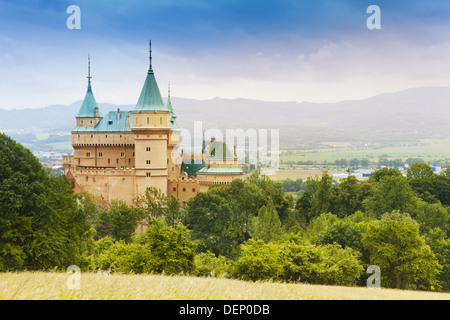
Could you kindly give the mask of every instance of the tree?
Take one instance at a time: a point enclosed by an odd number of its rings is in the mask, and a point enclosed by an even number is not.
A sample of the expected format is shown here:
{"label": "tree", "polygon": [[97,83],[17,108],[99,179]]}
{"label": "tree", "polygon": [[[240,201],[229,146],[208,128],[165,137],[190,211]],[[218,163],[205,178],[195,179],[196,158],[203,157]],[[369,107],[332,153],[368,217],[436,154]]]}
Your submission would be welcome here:
{"label": "tree", "polygon": [[91,234],[90,225],[85,214],[79,209],[73,190],[73,181],[69,180],[64,176],[54,177],[43,167],[30,151],[4,134],[0,134],[0,200],[1,204],[0,209],[0,271],[28,269],[33,270],[42,269],[47,270],[56,267],[66,267],[71,264],[77,264],[81,266],[85,263],[83,253],[89,245]]}
{"label": "tree", "polygon": [[366,196],[368,196],[369,192],[368,184],[366,183],[361,184],[356,178],[355,176],[351,175],[346,178],[341,180],[341,182],[337,186],[332,189],[333,193],[331,207],[330,211],[337,215],[339,218],[343,218],[355,213],[356,212],[363,209],[363,201]]}
{"label": "tree", "polygon": [[169,227],[165,223],[158,219],[153,218],[149,222],[149,224],[145,232],[137,238],[136,243],[144,245],[145,251],[150,252],[150,258],[146,263],[145,270],[149,272],[165,273],[170,274],[176,274],[193,272],[195,268],[194,263],[194,243],[188,239],[189,232],[185,226],[179,224],[174,228]]}
{"label": "tree", "polygon": [[251,227],[250,232],[250,236],[256,239],[260,239],[266,242],[277,240],[280,238],[284,231],[280,220],[278,214],[272,201],[269,199],[267,206],[263,206],[258,212],[258,215],[252,219]]}
{"label": "tree", "polygon": [[84,265],[83,254],[87,250],[92,234],[91,227],[84,212],[78,207],[76,197],[73,192],[73,185],[65,175],[52,179],[48,188],[36,198],[36,207],[32,219],[31,225],[33,232],[29,242],[25,247],[28,256],[26,266],[31,269],[46,270],[56,267],[61,267],[65,268],[71,264]]}
{"label": "tree", "polygon": [[138,208],[133,207],[127,205],[124,201],[120,200],[112,200],[109,206],[110,207],[107,213],[110,225],[111,231],[111,236],[116,240],[123,240],[127,243],[131,241],[139,222],[144,218],[144,213]]}
{"label": "tree", "polygon": [[433,171],[429,165],[424,163],[417,163],[417,162],[412,164],[410,168],[408,168],[407,173],[407,178],[410,179],[426,179],[430,178],[434,176],[434,172]]}
{"label": "tree", "polygon": [[394,174],[395,175],[387,175],[381,178],[372,188],[372,196],[366,198],[363,202],[366,211],[373,212],[379,217],[383,214],[394,210],[398,210],[402,212],[406,212],[411,214],[415,213],[419,203],[419,199],[414,192],[408,182],[403,176],[399,176]]}
{"label": "tree", "polygon": [[422,234],[426,234],[434,229],[439,228],[445,232],[450,232],[450,215],[447,209],[439,203],[435,203],[431,204],[427,203],[422,203],[419,208],[418,212],[415,219],[419,224],[419,229]]}
{"label": "tree", "polygon": [[165,208],[163,216],[164,216],[164,222],[169,226],[173,228],[175,228],[180,222],[181,224],[184,219],[184,209],[179,199],[172,195],[168,198],[167,203],[167,207]]}
{"label": "tree", "polygon": [[335,243],[339,245],[343,248],[349,247],[357,251],[361,252],[363,248],[361,242],[362,238],[362,234],[359,228],[356,223],[351,222],[347,221],[339,221],[332,225],[320,233],[317,238],[315,242],[318,245],[332,244]]}
{"label": "tree", "polygon": [[370,259],[370,263],[380,267],[382,274],[382,286],[386,287],[405,288],[412,288],[416,287],[420,284],[428,288],[436,288],[438,285],[437,277],[441,268],[436,257],[419,234],[418,224],[407,214],[394,211],[393,213],[383,215],[382,219],[373,223],[369,229],[364,235],[362,241],[364,248],[369,251]]}
{"label": "tree", "polygon": [[241,251],[242,253],[236,261],[234,265],[234,270],[233,272],[234,276],[243,280],[249,280],[253,281],[262,280],[277,279],[282,272],[287,263],[287,258],[278,244],[274,242],[266,243],[262,240],[249,239],[247,243],[241,245]]}
{"label": "tree", "polygon": [[369,179],[370,181],[379,182],[380,182],[382,178],[390,176],[397,177],[401,177],[402,175],[400,171],[396,169],[392,168],[382,168],[373,172],[371,177]]}
{"label": "tree", "polygon": [[312,217],[316,217],[323,213],[327,213],[331,205],[332,197],[332,177],[328,175],[328,171],[323,171],[322,176],[318,183],[317,191],[316,192],[311,200],[311,213]]}
{"label": "tree", "polygon": [[196,243],[198,252],[210,251],[217,255],[222,255],[228,258],[238,256],[241,244],[250,238],[250,221],[257,215],[260,208],[268,204],[269,199],[271,199],[281,221],[289,217],[290,209],[290,202],[286,197],[282,188],[282,184],[271,181],[268,177],[255,172],[244,181],[240,179],[235,179],[228,185],[213,185],[206,193],[200,193],[195,197],[190,199],[187,206],[185,224],[192,232],[192,238]]}
{"label": "tree", "polygon": [[26,258],[24,247],[29,242],[33,232],[31,225],[36,206],[37,196],[43,193],[50,182],[49,176],[45,170],[40,164],[37,158],[33,156],[31,152],[4,134],[0,134],[0,204],[0,249],[0,271],[21,269]]}

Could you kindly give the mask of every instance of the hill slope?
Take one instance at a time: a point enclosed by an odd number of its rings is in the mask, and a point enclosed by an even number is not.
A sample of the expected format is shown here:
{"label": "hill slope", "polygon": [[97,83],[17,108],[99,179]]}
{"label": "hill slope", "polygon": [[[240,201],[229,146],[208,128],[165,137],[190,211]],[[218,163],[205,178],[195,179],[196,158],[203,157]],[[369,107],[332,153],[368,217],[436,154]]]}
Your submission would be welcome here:
{"label": "hill slope", "polygon": [[[299,148],[329,141],[343,141],[355,143],[377,143],[388,144],[415,143],[420,139],[431,138],[442,138],[450,136],[450,109],[448,105],[450,100],[450,87],[426,87],[410,89],[394,93],[389,93],[362,100],[352,100],[335,103],[283,102],[272,102],[244,99],[226,99],[218,98],[207,100],[172,98],[172,104],[177,115],[178,125],[192,131],[194,121],[202,121],[204,130],[214,127],[220,129],[225,133],[225,129],[280,129],[281,148]],[[70,105],[55,105],[40,109],[0,110],[0,130],[9,134],[20,142],[27,139],[33,142],[33,136],[24,136],[24,134],[48,133],[69,134],[75,123],[75,117],[81,104],[81,100]],[[98,103],[102,114],[120,107],[121,110],[131,110],[133,105],[120,106],[108,103]],[[62,141],[70,141],[68,136]]]}

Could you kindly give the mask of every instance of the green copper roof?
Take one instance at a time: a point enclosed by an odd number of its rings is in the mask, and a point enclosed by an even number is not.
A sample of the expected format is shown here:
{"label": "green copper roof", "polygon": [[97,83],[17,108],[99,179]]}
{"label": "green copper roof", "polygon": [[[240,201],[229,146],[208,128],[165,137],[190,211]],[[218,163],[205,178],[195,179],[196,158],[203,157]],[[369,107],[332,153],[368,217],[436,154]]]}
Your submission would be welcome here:
{"label": "green copper roof", "polygon": [[76,127],[72,132],[131,132],[132,120],[132,115],[131,111],[110,111],[106,116],[102,118],[102,119],[96,126],[92,127]]}
{"label": "green copper roof", "polygon": [[166,106],[170,113],[170,126],[172,130],[177,131],[179,130],[179,127],[176,122],[176,116],[174,112],[173,108],[171,104],[170,94],[169,94]]}
{"label": "green copper roof", "polygon": [[89,82],[87,91],[81,107],[77,117],[86,117],[90,118],[95,117],[95,109],[97,108],[97,104],[92,91],[91,85]]}
{"label": "green copper roof", "polygon": [[147,74],[147,76],[136,107],[135,106],[134,111],[169,111],[164,104],[156,81],[154,74],[152,69],[150,68]]}
{"label": "green copper roof", "polygon": [[205,167],[196,172],[198,173],[196,174],[243,174],[243,173],[242,169],[238,168],[221,168],[213,167],[207,168]]}

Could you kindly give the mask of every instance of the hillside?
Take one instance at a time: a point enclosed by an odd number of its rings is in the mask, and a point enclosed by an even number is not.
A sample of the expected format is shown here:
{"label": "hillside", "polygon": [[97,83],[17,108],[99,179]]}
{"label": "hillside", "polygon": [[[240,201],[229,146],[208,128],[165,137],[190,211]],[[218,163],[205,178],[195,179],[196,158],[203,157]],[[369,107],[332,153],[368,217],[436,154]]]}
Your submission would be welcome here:
{"label": "hillside", "polygon": [[[450,137],[450,109],[447,104],[450,99],[450,87],[424,87],[389,93],[362,100],[352,100],[335,103],[283,102],[272,102],[244,99],[226,99],[218,98],[207,100],[199,100],[179,98],[172,98],[172,104],[178,117],[177,121],[181,127],[192,130],[194,121],[203,121],[203,129],[213,128],[226,129],[279,129],[281,149],[296,149],[318,145],[323,142],[349,142],[353,144],[381,144],[385,145],[414,144],[420,139]],[[75,117],[81,104],[81,100],[69,105],[55,105],[39,109],[7,110],[0,110],[0,130],[7,133],[20,142],[24,142],[34,149],[50,145],[50,150],[54,147],[59,148],[54,143],[71,141],[69,135],[75,123]],[[120,106],[108,103],[99,103],[100,111],[104,114],[119,107],[123,110],[131,110],[133,105]],[[67,135],[64,137],[46,137],[50,134]],[[46,134],[43,139],[41,132]]]}

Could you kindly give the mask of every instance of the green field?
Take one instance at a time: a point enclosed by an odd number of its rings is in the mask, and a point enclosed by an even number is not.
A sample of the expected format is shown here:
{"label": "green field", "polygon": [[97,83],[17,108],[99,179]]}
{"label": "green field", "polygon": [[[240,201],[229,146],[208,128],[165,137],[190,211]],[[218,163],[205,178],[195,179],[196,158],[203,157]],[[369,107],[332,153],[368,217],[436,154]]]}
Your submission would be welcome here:
{"label": "green field", "polygon": [[372,146],[364,147],[354,147],[350,146],[342,147],[331,147],[320,149],[303,150],[299,151],[293,150],[289,152],[291,154],[281,153],[280,160],[284,163],[292,161],[294,162],[301,161],[315,161],[319,163],[332,163],[339,159],[344,159],[349,160],[354,158],[361,159],[367,159],[370,161],[377,161],[381,157],[385,157],[389,159],[400,159],[405,160],[408,158],[421,158],[425,160],[439,160],[450,159],[450,139],[435,140],[421,140],[420,145],[410,145],[390,147],[376,147]]}
{"label": "green field", "polygon": [[267,282],[252,282],[215,278],[205,278],[181,276],[147,275],[132,275],[96,273],[80,273],[77,281],[79,289],[69,287],[70,275],[65,273],[41,272],[23,272],[19,273],[0,273],[0,300],[144,300],[168,300],[179,299],[188,300],[192,299],[205,300],[332,300],[450,300],[450,294],[442,293],[385,289],[370,289],[366,287],[347,287]]}

